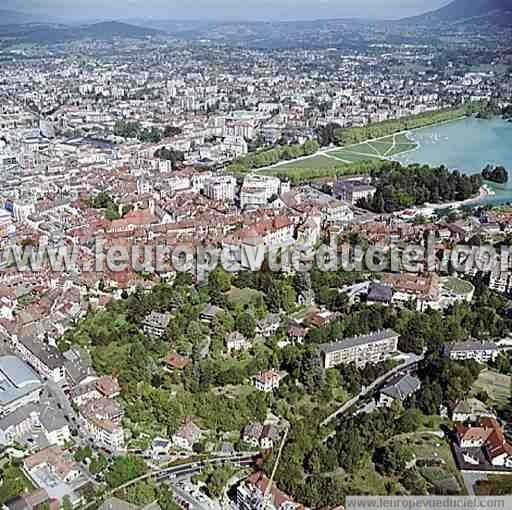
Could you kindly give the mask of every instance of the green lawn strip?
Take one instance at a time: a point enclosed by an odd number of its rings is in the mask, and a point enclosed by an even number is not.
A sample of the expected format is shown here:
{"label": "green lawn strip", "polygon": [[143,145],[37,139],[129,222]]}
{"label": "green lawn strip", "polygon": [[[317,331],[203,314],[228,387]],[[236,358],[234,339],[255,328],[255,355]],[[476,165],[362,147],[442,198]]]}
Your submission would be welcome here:
{"label": "green lawn strip", "polygon": [[379,159],[375,154],[373,155],[355,153],[348,149],[343,149],[332,154],[331,155],[349,162],[369,161]]}
{"label": "green lawn strip", "polygon": [[339,167],[343,163],[329,157],[320,154],[313,157],[300,160],[291,161],[285,164],[279,165],[265,172],[266,175],[269,172],[277,172],[285,171],[291,169],[301,169],[299,168],[312,169],[310,168],[316,169],[335,168]]}
{"label": "green lawn strip", "polygon": [[413,150],[417,148],[417,144],[408,143],[410,144],[399,144],[397,145],[389,151],[386,155],[388,157],[406,152]]}
{"label": "green lawn strip", "polygon": [[393,142],[374,141],[376,142],[372,142],[372,146],[376,148],[377,149],[380,156],[386,156],[387,152],[390,151],[393,146]]}

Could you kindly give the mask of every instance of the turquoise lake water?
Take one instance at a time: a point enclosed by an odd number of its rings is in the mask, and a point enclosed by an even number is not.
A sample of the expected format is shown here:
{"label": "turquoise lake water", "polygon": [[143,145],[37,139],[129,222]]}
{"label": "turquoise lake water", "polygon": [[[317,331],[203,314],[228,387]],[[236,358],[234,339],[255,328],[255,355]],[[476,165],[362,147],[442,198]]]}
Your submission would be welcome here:
{"label": "turquoise lake water", "polygon": [[504,166],[509,172],[509,182],[502,187],[492,185],[497,195],[485,198],[481,203],[497,203],[512,202],[512,123],[501,119],[483,120],[472,118],[467,118],[460,120],[411,131],[408,136],[420,145],[416,150],[397,156],[397,160],[405,164],[416,163],[428,164],[432,166],[444,165],[451,169],[456,169],[467,174],[480,173],[487,164]]}

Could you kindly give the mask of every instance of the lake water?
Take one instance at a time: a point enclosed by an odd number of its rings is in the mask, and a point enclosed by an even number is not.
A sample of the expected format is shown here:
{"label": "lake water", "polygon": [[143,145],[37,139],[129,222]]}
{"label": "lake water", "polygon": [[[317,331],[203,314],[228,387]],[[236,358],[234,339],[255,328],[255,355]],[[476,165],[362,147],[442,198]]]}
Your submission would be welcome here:
{"label": "lake water", "polygon": [[468,118],[416,130],[409,132],[409,137],[420,145],[416,150],[397,156],[397,160],[405,164],[416,163],[428,164],[432,166],[444,165],[451,169],[457,169],[467,174],[479,173],[487,164],[504,166],[509,172],[509,182],[504,186],[492,186],[497,195],[483,199],[483,203],[497,203],[512,202],[512,122],[508,122],[501,119],[483,120],[472,118]]}

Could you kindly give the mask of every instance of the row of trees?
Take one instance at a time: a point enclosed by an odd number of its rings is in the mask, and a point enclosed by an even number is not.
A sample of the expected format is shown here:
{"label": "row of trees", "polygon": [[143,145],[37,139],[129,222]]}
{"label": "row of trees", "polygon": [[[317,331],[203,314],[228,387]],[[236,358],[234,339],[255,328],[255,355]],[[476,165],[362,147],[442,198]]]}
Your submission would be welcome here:
{"label": "row of trees", "polygon": [[313,155],[319,150],[320,146],[316,140],[309,140],[302,144],[298,144],[279,146],[272,149],[260,151],[246,156],[235,161],[229,168],[230,171],[237,172],[244,172],[273,165],[281,161],[285,161],[300,158],[298,157]]}
{"label": "row of trees", "polygon": [[363,127],[339,128],[324,128],[321,134],[323,142],[335,143],[340,146],[351,145],[364,142],[372,139],[384,137],[405,131],[452,120],[471,114],[478,110],[478,105],[469,105],[452,108],[447,108],[430,112],[407,116],[399,119],[388,120],[369,124]]}

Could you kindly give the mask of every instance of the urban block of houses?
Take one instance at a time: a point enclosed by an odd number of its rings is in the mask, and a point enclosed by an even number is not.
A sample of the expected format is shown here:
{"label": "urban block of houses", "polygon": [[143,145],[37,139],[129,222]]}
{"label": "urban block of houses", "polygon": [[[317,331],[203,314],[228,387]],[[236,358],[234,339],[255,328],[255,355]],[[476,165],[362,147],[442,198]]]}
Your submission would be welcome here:
{"label": "urban block of houses", "polygon": [[99,399],[103,397],[108,398],[114,398],[120,395],[120,387],[118,382],[116,379],[109,376],[103,376],[101,377],[97,377],[88,383],[79,385],[72,388],[69,395],[73,403],[79,407],[91,400],[95,399]]}
{"label": "urban block of houses", "polygon": [[57,383],[65,384],[65,359],[58,349],[48,344],[30,337],[20,337],[22,338],[13,337],[14,347],[23,359],[28,363],[45,379],[51,380]]}
{"label": "urban block of houses", "polygon": [[242,228],[236,235],[230,235],[223,240],[222,246],[230,251],[232,262],[236,262],[245,268],[253,269],[256,264],[262,265],[262,256],[270,252],[276,251],[280,248],[290,246],[295,243],[294,234],[295,226],[292,220],[287,216],[281,215],[263,219],[259,218],[254,222]]}
{"label": "urban block of houses", "polygon": [[65,496],[68,496],[72,505],[77,506],[82,502],[82,498],[79,492],[81,488],[91,482],[81,470],[79,465],[72,458],[69,454],[57,446],[51,446],[36,453],[24,459],[23,464],[23,470],[36,487],[45,490],[50,499],[56,499],[61,505]]}
{"label": "urban block of houses", "polygon": [[512,468],[512,445],[508,443],[504,435],[501,427],[495,418],[483,417],[473,423],[469,422],[465,423],[457,423],[455,427],[455,433],[457,444],[463,459],[467,464],[474,465],[479,465],[488,463],[493,466],[498,467]]}
{"label": "urban block of houses", "polygon": [[324,370],[343,364],[355,363],[358,367],[363,366],[369,363],[377,363],[384,360],[391,355],[397,352],[399,334],[392,330],[388,329],[369,334],[343,339],[333,343],[328,343],[320,345],[320,351]]}
{"label": "urban block of houses", "polygon": [[114,400],[102,397],[102,398],[90,400],[79,408],[79,413],[84,429],[92,439],[95,446],[103,448],[113,453],[125,451],[124,432],[121,422],[123,414],[121,407]]}
{"label": "urban block of houses", "polygon": [[39,448],[54,445],[63,446],[71,437],[69,426],[62,411],[55,406],[51,406],[46,403],[39,404],[31,403],[17,409],[13,412],[0,418],[0,445],[6,446],[15,442],[26,445],[31,448]]}
{"label": "urban block of houses", "polygon": [[416,307],[418,311],[423,311],[429,308],[436,309],[439,307],[440,295],[440,284],[438,274],[430,274],[423,276],[412,274],[401,274],[389,273],[384,275],[383,283],[392,287],[393,291],[393,304],[405,305],[411,301],[416,301]]}
{"label": "urban block of houses", "polygon": [[457,342],[449,344],[445,346],[445,355],[452,360],[462,361],[463,360],[474,360],[479,363],[484,363],[495,360],[499,354],[499,347],[493,342],[465,341],[467,342]]}
{"label": "urban block of houses", "polygon": [[65,360],[65,367],[66,377],[70,388],[72,388],[92,382],[98,378],[98,377],[95,371],[92,367],[89,360],[85,359],[84,353],[78,349],[71,349],[63,353]]}

